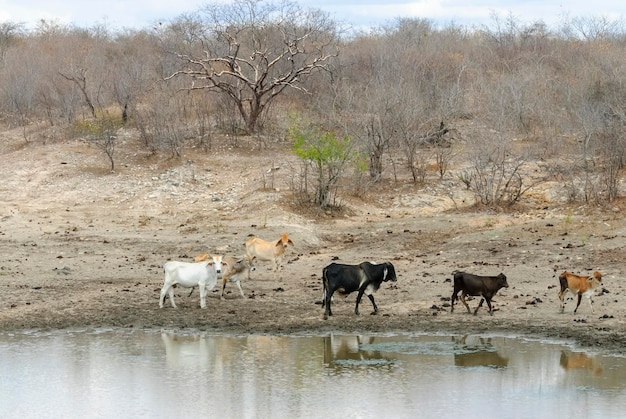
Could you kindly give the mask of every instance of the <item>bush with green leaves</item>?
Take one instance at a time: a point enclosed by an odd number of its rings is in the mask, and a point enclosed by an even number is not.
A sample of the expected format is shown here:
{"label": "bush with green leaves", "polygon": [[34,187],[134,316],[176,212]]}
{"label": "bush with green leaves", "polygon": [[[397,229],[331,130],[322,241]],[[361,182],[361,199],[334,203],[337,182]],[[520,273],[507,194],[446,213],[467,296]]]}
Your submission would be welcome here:
{"label": "bush with green leaves", "polygon": [[73,136],[82,137],[99,148],[105,153],[109,160],[111,171],[114,172],[115,168],[114,154],[117,136],[117,132],[123,125],[123,121],[122,117],[105,116],[97,119],[91,119],[75,121],[72,127]]}
{"label": "bush with green leaves", "polygon": [[[352,144],[348,135],[339,137],[335,132],[327,131],[313,125],[303,126],[295,124],[289,128],[289,136],[293,141],[292,151],[303,161],[300,177],[301,181],[297,189],[301,194],[321,208],[337,206],[337,188],[346,166],[353,159]],[[308,192],[309,176],[314,178],[314,191],[312,198]]]}

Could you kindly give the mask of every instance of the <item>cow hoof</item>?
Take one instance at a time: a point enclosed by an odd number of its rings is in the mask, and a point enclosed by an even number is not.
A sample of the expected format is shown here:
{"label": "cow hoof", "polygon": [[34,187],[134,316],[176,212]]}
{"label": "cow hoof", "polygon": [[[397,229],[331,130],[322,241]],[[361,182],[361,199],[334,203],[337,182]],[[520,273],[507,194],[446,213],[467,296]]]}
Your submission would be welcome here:
{"label": "cow hoof", "polygon": [[371,312],[370,315],[376,315],[379,313],[375,311],[373,312]]}

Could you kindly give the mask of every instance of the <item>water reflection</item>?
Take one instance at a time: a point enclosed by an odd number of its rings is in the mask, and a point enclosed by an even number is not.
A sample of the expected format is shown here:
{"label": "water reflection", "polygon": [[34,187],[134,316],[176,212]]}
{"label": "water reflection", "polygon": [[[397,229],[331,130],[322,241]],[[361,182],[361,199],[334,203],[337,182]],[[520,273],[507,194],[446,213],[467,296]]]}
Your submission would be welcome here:
{"label": "water reflection", "polygon": [[507,367],[509,362],[508,357],[501,356],[492,342],[493,337],[487,337],[471,335],[465,335],[461,337],[453,337],[453,341],[460,347],[454,352],[454,361],[456,366],[461,367],[491,367],[500,368]]}
{"label": "water reflection", "polygon": [[[626,358],[583,352],[562,344],[485,335],[444,336],[414,335],[241,336],[215,336],[201,333],[146,332],[111,330],[45,333],[0,333],[0,417],[168,417],[307,418],[322,415],[327,418],[364,417],[483,417],[485,399],[476,396],[475,390],[490,394],[490,410],[498,413],[498,417],[621,417],[626,406]],[[348,392],[351,397],[337,397]]]}
{"label": "water reflection", "polygon": [[602,373],[602,362],[595,356],[590,356],[582,352],[574,352],[570,350],[561,350],[560,364],[566,371],[577,370],[584,370],[596,376],[600,376]]}
{"label": "water reflection", "polygon": [[359,335],[352,335],[348,336],[331,334],[330,336],[323,338],[324,344],[324,363],[331,365],[346,365],[365,364],[369,365],[390,363],[392,361],[383,355],[379,350],[369,350],[363,349],[363,345],[368,345],[365,347],[372,347],[375,342],[375,337]]}
{"label": "water reflection", "polygon": [[171,333],[161,333],[161,338],[165,350],[166,362],[168,368],[175,369],[184,369],[193,368],[205,370],[210,366],[210,354],[215,352],[214,344],[215,340],[208,340],[205,336],[197,335],[178,335]]}

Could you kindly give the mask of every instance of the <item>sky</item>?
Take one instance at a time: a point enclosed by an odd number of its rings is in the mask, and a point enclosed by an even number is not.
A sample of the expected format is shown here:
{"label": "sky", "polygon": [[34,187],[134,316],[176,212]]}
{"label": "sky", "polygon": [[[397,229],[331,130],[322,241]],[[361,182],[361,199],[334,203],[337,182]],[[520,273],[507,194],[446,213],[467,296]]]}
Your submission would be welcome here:
{"label": "sky", "polygon": [[[618,21],[626,16],[626,0],[563,0],[559,1],[541,0],[524,1],[518,0],[373,0],[295,0],[303,6],[317,8],[329,13],[332,18],[357,29],[365,29],[393,22],[396,17],[425,18],[443,26],[452,23],[472,28],[493,23],[493,15],[503,18],[514,16],[518,22],[533,23],[540,20],[556,29],[565,18],[602,17]],[[137,29],[149,28],[157,21],[168,21],[182,14],[194,12],[203,5],[210,3],[228,3],[229,0],[64,0],[57,1],[42,0],[0,0],[0,22],[24,23],[27,28],[33,28],[42,20],[88,28],[103,24],[114,30],[126,28]]]}

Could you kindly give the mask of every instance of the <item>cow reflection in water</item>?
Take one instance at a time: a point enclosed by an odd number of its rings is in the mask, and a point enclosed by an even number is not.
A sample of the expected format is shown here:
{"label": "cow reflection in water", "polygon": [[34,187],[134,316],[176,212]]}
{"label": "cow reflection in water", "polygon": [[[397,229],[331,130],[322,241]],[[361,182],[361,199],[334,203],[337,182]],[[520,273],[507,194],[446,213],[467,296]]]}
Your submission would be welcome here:
{"label": "cow reflection in water", "polygon": [[502,368],[507,367],[509,362],[508,358],[501,356],[494,347],[492,343],[492,338],[487,338],[470,335],[465,335],[461,338],[453,337],[455,343],[463,346],[461,353],[454,353],[455,366],[464,367],[476,367],[483,366],[497,368]]}
{"label": "cow reflection in water", "polygon": [[361,349],[361,345],[366,345],[374,343],[374,337],[359,336],[337,336],[332,334],[323,338],[324,342],[324,364],[331,364],[338,361],[356,361],[379,360],[386,360],[387,358],[383,357],[379,351],[369,351]]}
{"label": "cow reflection in water", "polygon": [[174,369],[197,368],[201,368],[208,367],[210,359],[210,353],[216,350],[211,351],[210,344],[206,337],[197,335],[179,336],[169,333],[161,333],[161,338],[165,348],[167,366]]}
{"label": "cow reflection in water", "polygon": [[560,358],[560,364],[566,371],[577,370],[586,370],[590,372],[595,376],[600,376],[602,373],[602,363],[594,357],[580,352],[573,352],[566,350],[562,350]]}

